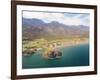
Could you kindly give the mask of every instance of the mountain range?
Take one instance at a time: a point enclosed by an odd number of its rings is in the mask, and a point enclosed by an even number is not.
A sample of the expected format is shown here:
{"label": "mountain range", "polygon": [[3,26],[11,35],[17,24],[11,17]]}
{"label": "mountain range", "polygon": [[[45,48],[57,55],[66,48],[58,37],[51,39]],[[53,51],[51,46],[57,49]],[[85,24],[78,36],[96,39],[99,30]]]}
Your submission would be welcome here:
{"label": "mountain range", "polygon": [[23,39],[27,39],[30,40],[39,38],[43,38],[43,37],[48,39],[49,38],[53,38],[51,39],[57,38],[61,38],[71,36],[89,36],[89,26],[79,25],[78,26],[74,25],[66,25],[56,21],[53,21],[49,23],[46,23],[42,20],[34,18],[30,19],[26,18],[22,18],[22,33]]}

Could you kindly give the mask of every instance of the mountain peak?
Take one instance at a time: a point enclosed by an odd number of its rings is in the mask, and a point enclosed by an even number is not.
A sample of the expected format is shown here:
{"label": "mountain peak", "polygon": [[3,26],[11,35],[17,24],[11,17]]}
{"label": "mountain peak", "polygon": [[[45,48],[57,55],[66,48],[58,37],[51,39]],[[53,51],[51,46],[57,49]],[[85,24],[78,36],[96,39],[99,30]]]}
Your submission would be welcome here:
{"label": "mountain peak", "polygon": [[23,25],[27,26],[40,25],[44,24],[44,22],[42,20],[34,18],[28,19],[30,18],[22,18],[22,21]]}

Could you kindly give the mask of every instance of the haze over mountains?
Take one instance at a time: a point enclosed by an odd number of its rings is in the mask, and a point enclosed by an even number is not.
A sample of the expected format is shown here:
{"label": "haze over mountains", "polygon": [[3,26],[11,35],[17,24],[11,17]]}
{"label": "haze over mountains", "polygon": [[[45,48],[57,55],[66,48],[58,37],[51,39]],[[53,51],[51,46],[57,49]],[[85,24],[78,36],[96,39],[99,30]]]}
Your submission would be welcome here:
{"label": "haze over mountains", "polygon": [[45,23],[45,22],[39,19],[33,18],[34,19],[23,18],[22,21],[22,33],[23,39],[27,39],[30,40],[39,38],[43,38],[43,37],[48,39],[49,38],[53,38],[51,39],[58,38],[62,38],[70,36],[88,36],[89,34],[89,27],[87,26],[81,25],[75,26],[77,25],[67,25],[60,23],[56,21],[53,21],[49,23]]}

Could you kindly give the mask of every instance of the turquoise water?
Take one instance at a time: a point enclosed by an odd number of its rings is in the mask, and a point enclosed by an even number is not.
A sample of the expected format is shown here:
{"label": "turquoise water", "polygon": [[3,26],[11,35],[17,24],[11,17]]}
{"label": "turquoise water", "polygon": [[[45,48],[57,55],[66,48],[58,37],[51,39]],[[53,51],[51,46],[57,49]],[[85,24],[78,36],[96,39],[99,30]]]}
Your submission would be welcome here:
{"label": "turquoise water", "polygon": [[30,56],[24,56],[23,54],[22,59],[22,67],[23,69],[34,68],[43,68],[58,67],[66,67],[81,66],[88,66],[89,64],[89,44],[80,44],[82,45],[78,45],[69,47],[65,47],[60,49],[62,53],[62,57],[59,59],[44,59],[42,56],[41,51],[38,51],[37,53]]}

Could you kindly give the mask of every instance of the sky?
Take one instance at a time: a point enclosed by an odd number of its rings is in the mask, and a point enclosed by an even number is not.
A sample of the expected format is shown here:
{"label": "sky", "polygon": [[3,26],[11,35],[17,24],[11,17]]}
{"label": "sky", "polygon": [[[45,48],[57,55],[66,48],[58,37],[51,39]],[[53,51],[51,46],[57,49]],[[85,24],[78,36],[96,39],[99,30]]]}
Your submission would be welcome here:
{"label": "sky", "polygon": [[56,22],[62,23],[66,25],[82,25],[89,26],[90,22],[90,15],[87,13],[75,13],[63,12],[65,13],[59,12],[41,12],[37,11],[39,12],[33,11],[23,11],[23,18],[27,18],[30,19],[35,18],[43,20],[45,23],[49,23],[53,21],[58,21]]}

